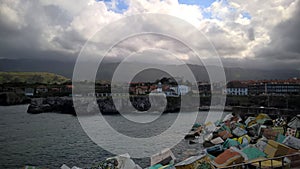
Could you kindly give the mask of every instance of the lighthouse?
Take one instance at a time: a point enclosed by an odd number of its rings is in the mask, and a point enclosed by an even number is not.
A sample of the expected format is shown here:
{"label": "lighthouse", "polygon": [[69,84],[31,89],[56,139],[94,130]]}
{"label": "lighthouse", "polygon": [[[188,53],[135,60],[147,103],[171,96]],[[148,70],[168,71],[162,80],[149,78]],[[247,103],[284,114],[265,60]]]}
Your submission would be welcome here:
{"label": "lighthouse", "polygon": [[157,91],[158,93],[162,93],[162,83],[160,81],[157,86]]}

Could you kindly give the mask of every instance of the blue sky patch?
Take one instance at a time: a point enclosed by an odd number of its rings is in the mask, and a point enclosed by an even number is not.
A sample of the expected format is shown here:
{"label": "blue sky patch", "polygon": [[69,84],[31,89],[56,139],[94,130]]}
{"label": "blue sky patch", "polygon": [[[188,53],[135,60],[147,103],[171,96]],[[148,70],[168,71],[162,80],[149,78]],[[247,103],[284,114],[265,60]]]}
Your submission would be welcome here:
{"label": "blue sky patch", "polygon": [[112,8],[111,4],[112,2],[112,0],[96,0],[97,2],[101,1],[105,2],[107,7],[111,10],[117,13],[122,13],[128,9],[128,5],[125,0],[116,0],[116,8]]}
{"label": "blue sky patch", "polygon": [[203,14],[203,17],[208,19],[212,19],[212,13],[210,12],[203,11],[202,16]]}
{"label": "blue sky patch", "polygon": [[207,7],[211,6],[212,3],[216,1],[217,0],[179,0],[177,1],[181,4],[196,5],[200,6],[201,7],[207,8]]}
{"label": "blue sky patch", "polygon": [[245,12],[243,12],[241,13],[244,18],[251,19],[252,18],[250,14],[251,13]]}

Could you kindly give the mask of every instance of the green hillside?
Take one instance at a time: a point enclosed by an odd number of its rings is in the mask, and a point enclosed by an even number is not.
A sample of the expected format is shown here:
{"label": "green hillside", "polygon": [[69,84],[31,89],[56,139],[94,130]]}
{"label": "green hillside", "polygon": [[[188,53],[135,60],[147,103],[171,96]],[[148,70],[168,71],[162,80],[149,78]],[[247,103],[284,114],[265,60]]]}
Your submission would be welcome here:
{"label": "green hillside", "polygon": [[31,84],[34,83],[52,84],[56,83],[58,84],[63,83],[69,80],[69,79],[63,76],[51,73],[45,72],[0,72],[0,84],[7,83],[17,83],[22,82]]}

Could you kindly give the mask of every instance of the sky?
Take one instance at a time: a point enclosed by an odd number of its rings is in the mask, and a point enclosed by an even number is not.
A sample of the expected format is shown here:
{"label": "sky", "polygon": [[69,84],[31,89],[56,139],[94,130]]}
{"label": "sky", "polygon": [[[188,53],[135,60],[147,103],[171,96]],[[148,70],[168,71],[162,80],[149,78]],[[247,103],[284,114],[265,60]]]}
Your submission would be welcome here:
{"label": "sky", "polygon": [[[79,0],[75,1],[69,0],[14,0],[1,0],[0,5],[0,59],[30,59],[63,60],[73,59],[77,57],[85,43],[99,30],[109,24],[128,16],[146,13],[156,13],[174,16],[184,20],[203,32],[213,45],[226,66],[233,66],[254,68],[279,69],[284,68],[300,70],[300,17],[300,0],[252,0],[251,2],[243,0],[129,0]],[[143,48],[149,46],[157,46],[166,43],[169,50],[183,54],[176,45],[170,45],[167,39],[157,39],[153,37],[142,37],[120,45],[109,57],[113,58],[122,57],[121,54],[129,54],[133,48]],[[182,60],[193,62],[186,52]],[[114,36],[113,32],[110,36]]]}

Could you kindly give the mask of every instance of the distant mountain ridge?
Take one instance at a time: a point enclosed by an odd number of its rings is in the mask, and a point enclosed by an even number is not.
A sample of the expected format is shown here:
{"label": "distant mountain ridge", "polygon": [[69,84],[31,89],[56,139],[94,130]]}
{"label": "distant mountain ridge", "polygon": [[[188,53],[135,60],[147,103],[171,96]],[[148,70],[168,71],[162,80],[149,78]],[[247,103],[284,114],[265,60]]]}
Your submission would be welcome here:
{"label": "distant mountain ridge", "polygon": [[7,83],[37,83],[48,84],[52,84],[56,83],[57,84],[61,84],[68,81],[69,79],[63,76],[52,73],[44,72],[0,72],[0,84]]}
{"label": "distant mountain ridge", "polygon": [[[73,70],[75,64],[75,60],[64,61],[44,60],[39,60],[21,59],[17,60],[9,59],[1,59],[0,64],[0,71],[17,71],[24,72],[50,72],[64,76],[70,79],[72,78]],[[291,69],[292,70],[284,69],[265,70],[255,69],[247,69],[236,67],[224,67],[227,81],[234,80],[251,80],[274,79],[286,79],[296,77],[300,77],[300,71]],[[111,80],[116,68],[121,63],[117,61],[111,62],[107,60],[100,64],[97,76],[97,80]],[[136,75],[135,81],[156,80],[167,75],[161,71],[153,69],[145,71],[140,75]],[[208,75],[204,66],[188,64],[189,67],[194,74],[197,81],[209,81]],[[127,61],[126,65],[127,69],[122,72],[125,73],[134,73],[133,68],[137,66],[137,63],[128,63]],[[164,65],[172,70],[177,71],[178,76],[183,76],[179,70],[184,66],[182,65]],[[221,68],[216,68],[217,69],[223,69]]]}

